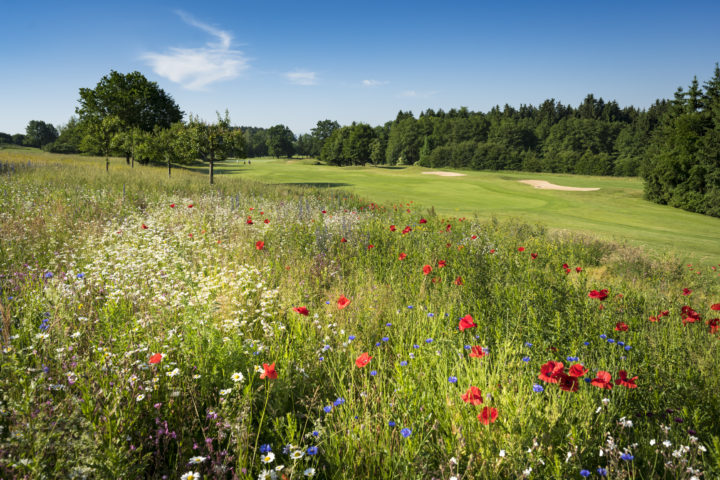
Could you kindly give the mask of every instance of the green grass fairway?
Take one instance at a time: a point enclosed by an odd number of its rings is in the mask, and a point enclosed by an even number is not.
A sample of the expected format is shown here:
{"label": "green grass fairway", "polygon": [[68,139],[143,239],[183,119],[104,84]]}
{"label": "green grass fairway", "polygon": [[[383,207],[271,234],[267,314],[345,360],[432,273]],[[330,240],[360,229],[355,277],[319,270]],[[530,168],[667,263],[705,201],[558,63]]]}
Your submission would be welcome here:
{"label": "green grass fairway", "polygon": [[[229,161],[217,167],[220,182],[224,173],[275,184],[300,184],[322,188],[343,188],[383,205],[413,202],[413,209],[434,207],[440,215],[508,218],[515,217],[527,222],[540,223],[552,228],[593,234],[603,238],[645,247],[649,252],[673,253],[684,260],[712,264],[720,264],[720,219],[692,213],[671,207],[654,204],[642,198],[642,179],[514,172],[488,172],[462,171],[463,177],[443,177],[421,173],[432,169],[415,167],[378,168],[370,167],[331,167],[298,160],[253,159],[251,165]],[[578,187],[601,187],[597,192],[577,192],[542,190],[517,182],[524,179],[541,179],[560,185]]]}

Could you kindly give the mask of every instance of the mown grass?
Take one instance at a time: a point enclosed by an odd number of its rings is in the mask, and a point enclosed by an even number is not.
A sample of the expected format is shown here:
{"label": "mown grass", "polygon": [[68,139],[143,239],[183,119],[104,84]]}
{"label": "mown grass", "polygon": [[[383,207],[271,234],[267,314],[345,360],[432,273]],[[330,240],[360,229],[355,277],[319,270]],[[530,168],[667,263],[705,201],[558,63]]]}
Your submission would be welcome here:
{"label": "mown grass", "polygon": [[[516,478],[601,478],[713,478],[720,474],[719,335],[711,329],[720,290],[717,268],[681,265],[588,235],[554,232],[516,220],[478,220],[437,215],[412,205],[382,207],[333,189],[262,184],[222,175],[214,188],[193,172],[137,167],[134,171],[117,161],[107,176],[100,161],[8,158],[14,167],[0,173],[0,302],[5,313],[0,364],[0,478],[226,478]],[[538,379],[542,364],[552,360],[589,368],[574,393]],[[638,378],[636,390],[615,383],[610,390],[585,383],[605,370],[616,380],[621,369]],[[471,385],[482,390],[482,405],[470,405],[461,398]],[[497,421],[484,426],[477,418],[485,407],[497,410]],[[277,379],[261,378],[262,364],[275,364]],[[605,301],[588,297],[590,290],[609,289]],[[476,326],[460,331],[459,320],[470,314]],[[366,351],[373,359],[360,368],[355,360]],[[483,347],[482,358],[471,357],[472,347]],[[337,306],[341,295],[351,300],[346,308]],[[293,310],[306,306],[308,316]]]}
{"label": "mown grass", "polygon": [[[319,188],[338,187],[387,205],[413,201],[417,208],[433,208],[441,215],[476,217],[485,220],[495,217],[502,219],[519,218],[526,222],[543,224],[552,229],[565,229],[643,248],[648,255],[674,254],[682,261],[707,265],[720,263],[720,219],[695,214],[671,207],[658,205],[643,199],[642,179],[517,172],[490,172],[462,171],[465,177],[443,177],[421,174],[432,169],[416,167],[397,168],[349,167],[342,168],[315,164],[312,160],[298,160],[252,159],[250,165],[230,161],[218,167],[221,172],[273,184],[296,184],[313,185]],[[524,179],[538,179],[565,186],[602,188],[594,192],[573,192],[541,190],[517,182]]]}

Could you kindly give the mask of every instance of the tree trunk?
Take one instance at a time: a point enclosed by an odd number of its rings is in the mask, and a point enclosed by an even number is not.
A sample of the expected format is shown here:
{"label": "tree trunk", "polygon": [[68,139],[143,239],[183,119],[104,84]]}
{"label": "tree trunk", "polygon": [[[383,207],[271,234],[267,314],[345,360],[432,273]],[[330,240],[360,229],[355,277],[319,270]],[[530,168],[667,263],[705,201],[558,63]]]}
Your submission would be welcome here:
{"label": "tree trunk", "polygon": [[209,165],[210,165],[209,171],[210,179],[210,184],[213,185],[214,183],[214,155],[211,154]]}
{"label": "tree trunk", "polygon": [[171,177],[171,163],[169,157],[167,158],[168,172],[168,176]]}
{"label": "tree trunk", "polygon": [[134,152],[132,156],[131,157],[132,161],[131,166],[131,168],[134,168],[134,163],[135,159],[134,156]]}
{"label": "tree trunk", "polygon": [[126,153],[126,164],[129,165],[130,165],[130,154]]}
{"label": "tree trunk", "polygon": [[110,157],[106,156],[106,172],[109,173],[109,158]]}

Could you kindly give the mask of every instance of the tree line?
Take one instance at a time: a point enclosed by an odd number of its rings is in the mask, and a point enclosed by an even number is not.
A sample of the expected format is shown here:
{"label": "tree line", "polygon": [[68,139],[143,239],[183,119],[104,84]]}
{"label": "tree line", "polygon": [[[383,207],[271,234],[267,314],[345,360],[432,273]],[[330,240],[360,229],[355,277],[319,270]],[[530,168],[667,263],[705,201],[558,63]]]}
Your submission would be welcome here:
{"label": "tree line", "polygon": [[343,126],[332,120],[320,120],[311,132],[297,136],[283,124],[266,128],[231,125],[228,111],[211,124],[191,115],[183,122],[184,114],[169,95],[137,71],[124,75],[114,71],[100,80],[95,89],[81,88],[78,108],[67,124],[58,128],[35,119],[28,124],[25,135],[0,134],[0,142],[33,146],[60,153],[86,153],[105,156],[120,154],[133,167],[135,160],[167,163],[170,174],[172,164],[188,164],[200,159],[209,164],[212,183],[214,162],[229,157],[291,157],[295,155],[314,157],[330,165],[417,165],[434,168],[457,168],[629,176],[642,176],[645,180],[645,196],[652,201],[720,217],[720,68],[716,65],[713,77],[701,86],[696,77],[686,91],[680,86],[671,100],[657,100],[648,108],[624,107],[589,94],[577,108],[549,99],[536,106],[530,105],[495,107],[488,112],[473,112],[464,107],[447,111],[428,109],[416,117],[410,112],[399,111],[395,119],[374,127],[361,122]]}

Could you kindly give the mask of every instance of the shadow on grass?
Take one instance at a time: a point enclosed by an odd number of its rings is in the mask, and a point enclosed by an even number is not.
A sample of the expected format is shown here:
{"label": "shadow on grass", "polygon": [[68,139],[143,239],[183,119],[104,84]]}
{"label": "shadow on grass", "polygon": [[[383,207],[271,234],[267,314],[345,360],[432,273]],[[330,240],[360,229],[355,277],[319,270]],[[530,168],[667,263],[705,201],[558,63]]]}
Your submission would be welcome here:
{"label": "shadow on grass", "polygon": [[320,188],[326,188],[343,187],[350,186],[353,184],[343,183],[321,182],[286,182],[282,183],[277,183],[272,185],[285,185],[300,186]]}
{"label": "shadow on grass", "polygon": [[396,170],[400,170],[408,168],[407,166],[391,166],[383,165],[379,165],[374,168],[387,169]]}

